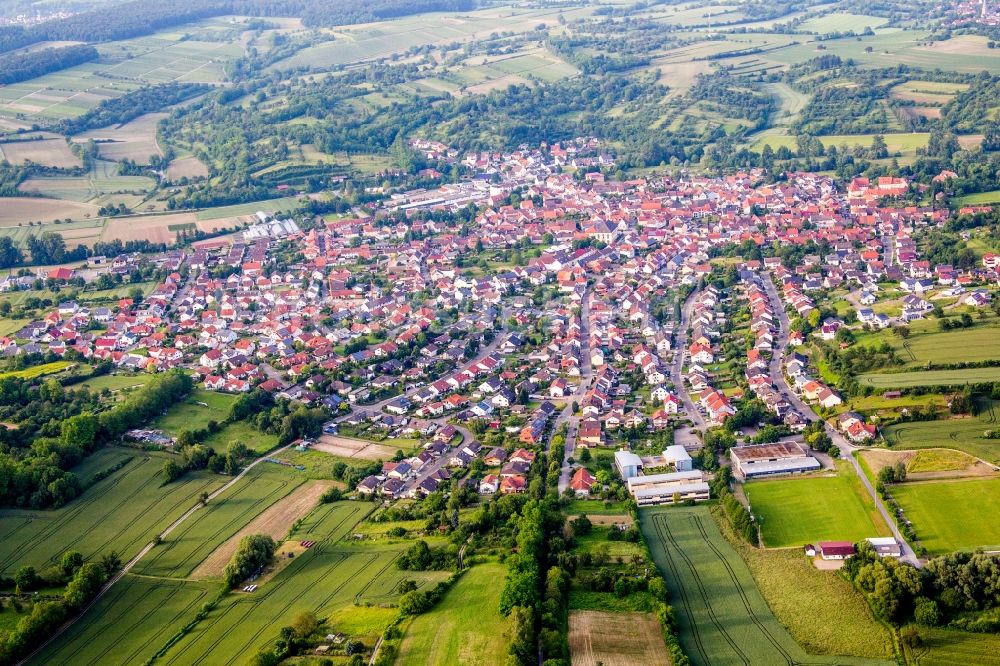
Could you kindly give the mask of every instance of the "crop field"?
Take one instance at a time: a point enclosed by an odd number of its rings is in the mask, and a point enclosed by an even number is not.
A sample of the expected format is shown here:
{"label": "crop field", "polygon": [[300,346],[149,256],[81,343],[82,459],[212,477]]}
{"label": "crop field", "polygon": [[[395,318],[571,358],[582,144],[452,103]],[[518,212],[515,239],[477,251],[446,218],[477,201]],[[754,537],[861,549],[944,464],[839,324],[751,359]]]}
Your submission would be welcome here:
{"label": "crop field", "polygon": [[928,362],[946,364],[950,363],[971,362],[1000,359],[1000,326],[978,326],[972,328],[915,335],[903,342],[899,353],[907,363],[907,367],[923,367]]}
{"label": "crop field", "polygon": [[874,16],[835,12],[807,20],[800,24],[799,29],[821,34],[852,31],[860,33],[867,28],[875,29],[889,21],[885,18]]}
{"label": "crop field", "polygon": [[888,529],[879,515],[872,499],[867,494],[855,474],[844,464],[837,475],[753,481],[744,486],[752,511],[759,521],[765,546],[774,548],[797,547],[823,540],[845,540],[856,541],[867,537],[889,535]]}
{"label": "crop field", "polygon": [[161,215],[149,215],[108,218],[102,237],[106,239],[118,238],[124,240],[148,240],[155,243],[173,243],[176,239],[176,229],[199,229],[206,232],[210,232],[220,229],[235,229],[243,226],[243,221],[235,218],[227,218],[210,222],[199,222],[196,213],[187,212]]}
{"label": "crop field", "polygon": [[236,217],[251,216],[260,211],[267,213],[295,210],[299,208],[301,204],[298,198],[293,196],[229,206],[206,209],[196,212],[197,221],[218,221]]}
{"label": "crop field", "polygon": [[[929,133],[888,133],[883,135],[888,149],[892,153],[898,152],[904,155],[915,155],[917,148],[925,147],[929,138]],[[853,147],[857,146],[870,147],[875,134],[869,135],[824,135],[816,138],[825,146],[844,146]],[[797,147],[795,136],[776,134],[761,136],[753,145],[753,150],[760,150],[765,145],[769,145],[775,150],[783,146],[787,147],[793,150]]]}
{"label": "crop field", "polygon": [[0,373],[0,378],[9,377],[14,377],[24,379],[29,379],[59,373],[65,370],[74,364],[68,361],[57,361],[49,363],[43,364],[16,371],[12,371]]}
{"label": "crop field", "polygon": [[677,614],[681,644],[694,665],[755,664],[851,664],[872,662],[850,657],[808,656],[775,617],[757,587],[747,565],[720,532],[706,506],[686,508],[640,509],[640,523],[654,560],[668,582],[672,604]]}
{"label": "crop field", "polygon": [[98,150],[101,157],[111,161],[119,161],[129,158],[139,164],[148,164],[150,156],[163,154],[156,141],[156,127],[160,120],[167,117],[167,113],[148,113],[122,125],[87,131],[74,137],[74,142],[85,143],[92,139],[98,144]]}
{"label": "crop field", "polygon": [[324,435],[310,448],[341,457],[362,459],[367,460],[390,459],[395,454],[397,447],[352,438],[328,435]]}
{"label": "crop field", "polygon": [[892,493],[902,508],[906,517],[913,523],[919,540],[933,556],[957,550],[970,550],[979,547],[994,549],[1000,547],[1000,526],[995,518],[1000,508],[1000,479],[946,480],[909,482],[892,486]]}
{"label": "crop field", "polygon": [[965,477],[993,477],[997,475],[992,467],[963,452],[951,449],[926,449],[915,451],[876,449],[860,450],[859,455],[864,468],[868,470],[869,479],[873,480],[882,468],[902,463],[906,466],[908,480],[920,480]]}
{"label": "crop field", "polygon": [[0,197],[0,233],[7,235],[15,236],[23,230],[25,235],[31,231],[27,226],[29,222],[51,222],[57,219],[65,219],[69,218],[79,220],[83,219],[87,216],[96,216],[98,208],[94,206],[75,202],[51,199],[19,197]]}
{"label": "crop field", "polygon": [[864,385],[870,385],[878,389],[903,388],[918,386],[962,386],[969,384],[992,382],[1000,380],[1000,368],[991,367],[948,370],[933,370],[898,373],[871,373],[858,375],[857,380]]}
{"label": "crop field", "polygon": [[[296,520],[305,516],[318,504],[320,498],[325,491],[336,484],[332,481],[310,481],[293,488],[291,492],[270,506],[222,544],[197,566],[192,575],[197,578],[221,577],[224,569],[244,536],[255,534],[267,534],[279,543],[286,536]],[[280,466],[269,465],[269,469],[287,469]],[[227,503],[233,501],[225,497]],[[206,521],[211,520],[205,516]]]}
{"label": "crop field", "polygon": [[0,143],[0,158],[14,164],[20,164],[26,162],[32,162],[44,166],[63,168],[69,168],[81,166],[82,162],[71,150],[64,138],[56,136],[37,140],[29,140]]}
{"label": "crop field", "polygon": [[[7,574],[25,563],[42,569],[57,561],[66,550],[76,550],[89,557],[114,550],[125,560],[131,558],[161,530],[195,503],[202,492],[210,492],[223,484],[224,477],[206,472],[192,473],[173,483],[163,486],[162,466],[172,455],[154,452],[135,452],[135,457],[125,467],[89,488],[82,495],[65,506],[55,510],[35,510],[13,509],[0,511],[0,533],[5,535],[0,541],[0,574]],[[94,456],[107,456],[107,462],[101,469],[109,468],[121,458],[100,450]],[[90,462],[91,469],[96,469],[99,459]]]}
{"label": "crop field", "polygon": [[189,664],[196,658],[212,664],[239,664],[261,646],[275,639],[279,628],[289,623],[295,614],[304,610],[314,610],[321,618],[355,604],[396,602],[398,585],[402,579],[415,580],[420,587],[445,579],[447,572],[408,572],[398,570],[393,563],[407,543],[367,545],[340,542],[373,506],[367,502],[339,502],[318,507],[292,536],[294,540],[313,540],[317,543],[295,558],[272,579],[266,580],[255,593],[232,595],[181,641],[171,648],[160,664]]}
{"label": "crop field", "polygon": [[[745,560],[761,592],[778,619],[789,631],[794,639],[811,654],[844,655],[874,659],[891,659],[893,655],[893,638],[889,630],[875,618],[864,596],[835,571],[818,570],[810,559],[797,549],[759,549],[751,546],[735,535],[722,514],[720,506],[711,510],[723,534]],[[802,613],[802,607],[810,607],[810,613]],[[815,604],[814,599],[823,599],[825,603]]]}
{"label": "crop field", "polygon": [[210,175],[207,166],[194,156],[188,156],[175,159],[169,164],[166,174],[167,178],[172,181],[184,178],[206,178]]}
{"label": "crop field", "polygon": [[509,622],[499,614],[498,608],[502,586],[498,584],[506,574],[505,566],[489,562],[475,566],[468,570],[448,592],[442,601],[429,612],[416,616],[406,629],[396,664],[446,665],[463,664],[470,666],[500,666],[505,662],[509,637]]}
{"label": "crop field", "polygon": [[582,666],[596,666],[601,663],[607,666],[639,666],[647,664],[669,664],[669,655],[665,646],[659,621],[653,613],[617,613],[588,610],[576,610],[569,613],[569,641],[572,663]]}
{"label": "crop field", "polygon": [[217,584],[188,582],[146,578],[128,574],[83,617],[72,626],[66,633],[29,663],[89,666],[101,664],[132,664],[141,663],[159,648],[198,612],[201,605],[213,599],[217,591]]}
{"label": "crop field", "polygon": [[[237,484],[210,502],[165,538],[163,544],[156,547],[135,566],[134,573],[153,576],[185,578],[220,547],[248,526],[267,527],[256,520],[267,514],[269,509],[289,498],[304,481],[304,476],[287,467],[263,463],[254,468]],[[214,558],[210,568],[202,571],[200,578],[221,577],[221,570],[229,560],[228,556],[216,570]],[[289,531],[285,526],[278,535],[279,539]],[[228,553],[234,552],[236,543]]]}
{"label": "crop field", "polygon": [[942,419],[938,420],[897,424],[887,427],[883,434],[886,441],[892,448],[903,449],[952,448],[962,451],[995,464],[1000,463],[1000,441],[984,438],[985,431],[998,429],[998,405],[997,401],[979,400],[980,410],[978,416]]}
{"label": "crop field", "polygon": [[1000,666],[1000,634],[972,633],[940,628],[918,627],[921,645],[915,648],[906,648],[907,662],[920,666],[962,666],[972,664],[984,666]]}

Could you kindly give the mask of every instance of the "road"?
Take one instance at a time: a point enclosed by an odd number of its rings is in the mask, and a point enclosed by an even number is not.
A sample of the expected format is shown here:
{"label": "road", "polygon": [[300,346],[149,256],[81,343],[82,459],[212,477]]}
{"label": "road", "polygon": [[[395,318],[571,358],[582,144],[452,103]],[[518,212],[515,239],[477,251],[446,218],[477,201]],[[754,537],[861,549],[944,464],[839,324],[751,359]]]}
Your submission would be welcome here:
{"label": "road", "polygon": [[690,396],[683,378],[683,363],[688,347],[688,328],[699,291],[695,288],[681,307],[681,319],[678,325],[675,337],[676,349],[670,375],[676,391],[685,407],[686,415],[699,430],[705,430],[706,422]]}
{"label": "road", "polygon": [[592,385],[594,370],[591,362],[590,331],[589,321],[590,315],[590,284],[584,290],[580,313],[581,322],[580,326],[581,344],[580,384],[574,396],[566,401],[564,408],[557,416],[552,429],[553,434],[565,423],[567,427],[566,441],[558,486],[558,491],[561,495],[569,485],[572,469],[569,461],[575,450],[576,438],[578,433],[579,417],[573,414],[573,403],[577,401],[588,392]]}
{"label": "road", "polygon": [[[17,664],[19,666],[28,662],[41,652],[80,619],[118,582],[144,557],[156,546],[156,540],[150,542],[134,557],[106,582],[102,588],[84,608],[60,627],[41,645]],[[240,481],[252,468],[265,461],[264,456],[252,462],[233,478],[208,496],[208,503]],[[200,502],[188,510],[159,534],[158,537],[161,541],[205,505]],[[291,443],[271,453],[267,457],[272,457],[290,448]]]}
{"label": "road", "polygon": [[[810,423],[820,420],[813,410],[790,387],[783,371],[783,362],[790,332],[789,319],[770,274],[762,272],[764,286],[774,312],[778,315],[779,325],[776,349],[771,361],[771,377],[785,397]],[[884,521],[890,528],[894,537],[900,545],[903,554],[901,559],[917,567],[921,566],[920,560],[904,537],[862,469],[855,453],[858,449],[838,431],[827,422],[823,421],[825,430],[841,453],[841,457],[849,461],[875,504]]]}

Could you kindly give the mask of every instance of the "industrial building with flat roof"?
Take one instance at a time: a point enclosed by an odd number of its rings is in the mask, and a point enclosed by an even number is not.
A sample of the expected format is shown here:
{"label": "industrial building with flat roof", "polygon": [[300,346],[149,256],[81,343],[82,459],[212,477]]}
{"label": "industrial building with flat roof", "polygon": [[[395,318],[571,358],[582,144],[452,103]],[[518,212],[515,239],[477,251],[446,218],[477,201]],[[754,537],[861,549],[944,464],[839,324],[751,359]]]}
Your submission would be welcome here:
{"label": "industrial building with flat roof", "polygon": [[629,492],[639,505],[653,505],[673,503],[677,497],[680,501],[693,500],[697,501],[709,499],[709,485],[703,479],[702,472],[691,469],[691,459],[682,446],[671,446],[660,455],[650,459],[650,464],[656,468],[672,464],[677,471],[667,473],[643,475],[644,459],[628,451],[615,451],[615,467],[626,482]]}
{"label": "industrial building with flat roof", "polygon": [[761,477],[801,473],[820,469],[821,465],[817,459],[806,453],[802,446],[795,442],[787,441],[769,444],[734,447],[730,450],[730,455],[736,475],[745,480]]}
{"label": "industrial building with flat roof", "polygon": [[700,470],[635,476],[626,480],[629,492],[640,506],[665,504],[688,500],[699,501],[708,500],[710,496],[709,485],[703,480]]}

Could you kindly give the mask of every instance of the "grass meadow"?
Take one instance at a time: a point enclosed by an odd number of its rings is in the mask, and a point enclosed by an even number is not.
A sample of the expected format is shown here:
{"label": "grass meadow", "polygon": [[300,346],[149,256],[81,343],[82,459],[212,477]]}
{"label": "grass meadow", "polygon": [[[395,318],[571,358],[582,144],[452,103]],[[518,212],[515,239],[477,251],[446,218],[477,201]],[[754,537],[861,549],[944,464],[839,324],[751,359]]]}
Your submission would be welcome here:
{"label": "grass meadow", "polygon": [[1000,635],[963,632],[943,628],[917,627],[921,640],[921,646],[914,648],[905,647],[905,651],[908,662],[917,666],[975,665],[980,666],[1000,666]]}
{"label": "grass meadow", "polygon": [[[743,557],[768,605],[797,642],[811,654],[846,655],[879,659],[891,659],[893,654],[893,637],[887,627],[876,619],[862,594],[836,572],[817,570],[810,559],[797,549],[761,549],[752,547],[734,534],[716,507],[713,512],[722,533]],[[809,613],[801,612],[804,607],[811,608]],[[816,604],[815,599],[823,599],[824,603]]]}
{"label": "grass meadow", "polygon": [[748,566],[719,530],[706,505],[700,507],[640,509],[640,523],[655,562],[666,578],[679,625],[681,645],[693,664],[703,665],[803,663],[818,664],[850,664],[873,663],[869,660],[851,657],[808,656],[777,619],[760,592]]}
{"label": "grass meadow", "polygon": [[902,508],[906,516],[914,525],[919,540],[932,555],[938,555],[957,550],[970,550],[979,547],[1000,548],[1000,525],[996,520],[1000,507],[1000,479],[986,479],[950,480],[910,482],[893,486],[892,493]]}
{"label": "grass meadow", "polygon": [[887,427],[883,433],[886,442],[894,449],[954,448],[995,464],[1000,463],[1000,441],[984,438],[985,431],[998,429],[998,402],[979,399],[980,410],[977,416],[898,424]]}
{"label": "grass meadow", "polygon": [[859,479],[846,465],[842,465],[837,475],[812,476],[750,482],[743,485],[752,509],[760,524],[764,545],[773,548],[796,547],[825,540],[847,540],[856,541],[867,537],[889,535],[888,529],[879,515],[873,501],[865,491]]}
{"label": "grass meadow", "polygon": [[[115,550],[125,562],[132,557],[158,533],[197,502],[201,493],[213,491],[224,483],[226,478],[206,472],[191,473],[164,487],[162,465],[173,456],[167,453],[131,451],[132,460],[120,470],[87,489],[82,495],[65,506],[55,510],[8,509],[0,511],[0,563],[0,574],[9,575],[24,563],[42,569],[53,564],[68,550],[76,550],[90,557]],[[122,459],[120,448],[97,451],[87,462],[88,476],[113,466]]]}
{"label": "grass meadow", "polygon": [[499,666],[505,662],[507,650],[509,622],[498,613],[499,598],[506,569],[502,564],[489,562],[474,566],[464,574],[439,604],[429,612],[415,617],[406,629],[396,663],[448,666],[455,664],[466,664],[470,666]]}

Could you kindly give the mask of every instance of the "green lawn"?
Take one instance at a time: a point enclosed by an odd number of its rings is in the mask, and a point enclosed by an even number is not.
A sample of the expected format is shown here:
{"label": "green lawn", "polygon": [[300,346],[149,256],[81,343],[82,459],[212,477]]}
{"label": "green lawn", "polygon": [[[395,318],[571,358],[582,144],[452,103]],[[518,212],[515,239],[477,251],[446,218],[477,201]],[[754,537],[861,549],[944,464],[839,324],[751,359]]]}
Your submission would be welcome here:
{"label": "green lawn", "polygon": [[503,565],[491,562],[477,565],[465,573],[439,604],[429,612],[416,617],[406,630],[396,663],[449,666],[453,664],[466,664],[472,666],[499,666],[506,661],[508,623],[498,612],[499,599],[506,570]]}
{"label": "green lawn", "polygon": [[[60,509],[43,511],[9,509],[0,511],[0,565],[0,574],[8,575],[24,563],[42,569],[55,562],[68,550],[78,550],[88,558],[115,550],[125,562],[133,556],[160,531],[196,503],[201,492],[210,492],[224,483],[226,477],[205,472],[189,473],[179,480],[163,487],[162,467],[165,461],[174,457],[167,453],[135,451],[135,457],[125,467],[91,487],[80,497]],[[109,468],[122,459],[114,448],[94,454],[105,459],[87,463],[88,475]]]}
{"label": "green lawn", "polygon": [[1000,523],[996,520],[1000,507],[1000,479],[970,479],[964,480],[909,482],[892,487],[892,492],[909,520],[913,522],[919,540],[931,554],[938,555],[957,550],[967,550],[982,546],[994,548],[1000,546]]}
{"label": "green lawn", "polygon": [[957,207],[1000,203],[1000,190],[991,191],[978,193],[957,197],[951,201]]}
{"label": "green lawn", "polygon": [[906,648],[905,652],[909,663],[919,666],[964,666],[968,665],[985,666],[1000,666],[1000,634],[985,634],[964,632],[941,628],[917,627],[921,640],[921,645],[916,648]]}
{"label": "green lawn", "polygon": [[980,412],[976,417],[951,418],[938,420],[897,424],[887,427],[882,435],[893,449],[955,448],[993,463],[1000,463],[1000,440],[991,440],[983,436],[986,431],[997,429],[1000,425],[998,401],[979,399]]}
{"label": "green lawn", "polygon": [[146,384],[152,377],[152,375],[146,374],[107,374],[83,381],[76,386],[81,387],[85,387],[93,391],[98,392],[106,388],[113,392],[131,388],[137,388]]}
{"label": "green lawn", "polygon": [[710,514],[710,506],[693,507],[645,508],[640,510],[640,523],[655,562],[667,581],[678,622],[681,646],[695,666],[808,663],[813,664],[845,664],[886,663],[851,657],[809,656],[796,642],[775,616],[762,595],[746,563],[724,537]]}
{"label": "green lawn", "polygon": [[841,465],[839,473],[834,476],[813,476],[749,482],[744,487],[753,512],[760,523],[764,544],[768,547],[800,547],[807,543],[828,540],[845,540],[856,541],[864,538],[889,534],[888,529],[877,513],[873,500],[866,493],[859,479],[847,465]]}

